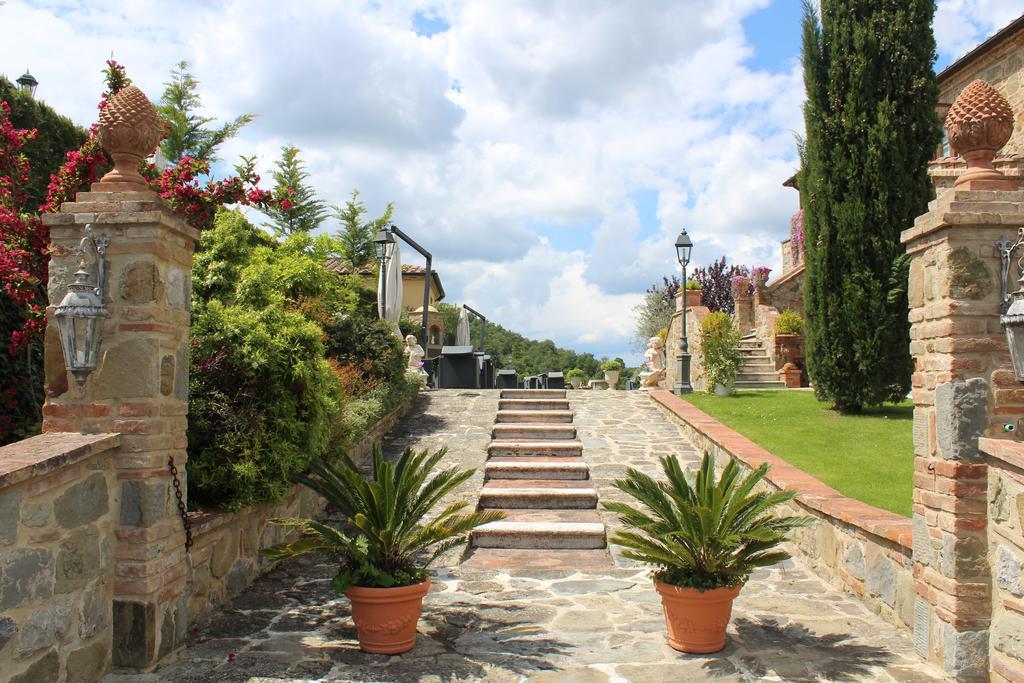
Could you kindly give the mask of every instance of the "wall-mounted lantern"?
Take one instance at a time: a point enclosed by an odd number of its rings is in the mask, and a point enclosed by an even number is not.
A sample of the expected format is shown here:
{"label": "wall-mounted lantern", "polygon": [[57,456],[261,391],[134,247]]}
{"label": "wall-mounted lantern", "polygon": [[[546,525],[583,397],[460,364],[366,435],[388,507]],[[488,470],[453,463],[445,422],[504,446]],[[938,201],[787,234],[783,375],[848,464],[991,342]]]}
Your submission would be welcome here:
{"label": "wall-mounted lantern", "polygon": [[1009,276],[1014,252],[1024,243],[1024,228],[1019,228],[1016,242],[1006,239],[997,240],[996,246],[1001,256],[1000,288],[1003,313],[999,318],[1005,330],[1013,368],[1018,381],[1024,382],[1024,257],[1019,257],[1015,274],[1019,285],[1016,291],[1009,293]]}
{"label": "wall-mounted lantern", "polygon": [[[81,242],[79,267],[65,297],[54,310],[66,366],[74,376],[79,386],[83,386],[91,372],[96,369],[104,319],[110,315],[105,305],[107,266],[105,254],[110,241],[106,235],[94,240],[91,225],[87,225]],[[93,263],[87,263],[90,256]]]}
{"label": "wall-mounted lantern", "polygon": [[38,83],[37,79],[33,77],[26,69],[26,73],[19,77],[16,81],[22,91],[23,92],[34,98],[34,97]]}

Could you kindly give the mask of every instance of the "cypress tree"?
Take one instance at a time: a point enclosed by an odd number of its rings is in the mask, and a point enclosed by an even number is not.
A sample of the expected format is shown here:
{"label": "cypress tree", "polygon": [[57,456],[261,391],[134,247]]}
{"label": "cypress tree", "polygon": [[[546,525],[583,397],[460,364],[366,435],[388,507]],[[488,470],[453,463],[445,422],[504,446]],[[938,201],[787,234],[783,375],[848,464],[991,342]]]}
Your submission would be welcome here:
{"label": "cypress tree", "polygon": [[935,0],[822,0],[820,21],[813,5],[805,0],[802,53],[807,100],[805,104],[806,143],[803,147],[799,184],[804,209],[806,278],[804,287],[808,369],[820,400],[830,401],[840,412],[858,412],[863,406],[901,400],[909,392],[912,370],[906,289],[907,261],[898,237],[926,208],[933,194],[926,167],[941,137],[936,110],[938,91],[933,70],[936,48],[932,28]]}

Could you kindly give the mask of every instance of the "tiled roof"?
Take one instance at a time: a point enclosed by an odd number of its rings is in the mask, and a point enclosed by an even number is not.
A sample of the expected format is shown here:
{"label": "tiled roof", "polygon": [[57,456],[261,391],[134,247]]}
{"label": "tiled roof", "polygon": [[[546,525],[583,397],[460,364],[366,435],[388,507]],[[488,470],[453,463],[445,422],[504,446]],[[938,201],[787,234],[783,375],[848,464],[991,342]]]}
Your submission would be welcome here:
{"label": "tiled roof", "polygon": [[[329,269],[341,274],[346,275],[352,271],[339,259],[335,258],[328,258],[326,264]],[[404,274],[419,275],[423,275],[425,271],[425,267],[420,265],[410,264],[402,264],[402,271]],[[437,270],[432,270],[432,280],[439,293],[438,300],[444,299],[444,290],[439,276]],[[358,269],[358,274],[362,275],[375,276],[379,268],[375,265],[366,265]]]}

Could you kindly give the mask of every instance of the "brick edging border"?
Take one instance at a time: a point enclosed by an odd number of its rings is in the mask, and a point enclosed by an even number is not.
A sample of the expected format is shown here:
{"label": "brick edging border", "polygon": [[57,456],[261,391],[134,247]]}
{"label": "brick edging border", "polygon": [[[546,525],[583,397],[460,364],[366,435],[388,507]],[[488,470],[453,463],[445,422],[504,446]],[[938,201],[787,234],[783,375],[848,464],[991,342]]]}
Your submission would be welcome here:
{"label": "brick edging border", "polygon": [[776,487],[795,490],[797,494],[796,501],[804,507],[862,530],[867,533],[894,543],[910,553],[912,546],[912,520],[845,496],[803,471],[797,468],[668,391],[658,389],[649,391],[651,398],[693,429],[701,433],[734,458],[753,468],[767,462],[770,468],[766,479]]}

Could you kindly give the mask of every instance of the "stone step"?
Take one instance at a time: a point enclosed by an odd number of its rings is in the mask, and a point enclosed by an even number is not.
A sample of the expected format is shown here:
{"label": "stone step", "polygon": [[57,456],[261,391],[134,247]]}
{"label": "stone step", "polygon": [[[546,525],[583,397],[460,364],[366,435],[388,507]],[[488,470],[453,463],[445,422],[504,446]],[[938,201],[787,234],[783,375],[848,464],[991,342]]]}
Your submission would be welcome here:
{"label": "stone step", "polygon": [[573,412],[570,410],[501,410],[497,412],[496,419],[496,423],[569,423],[573,422]]}
{"label": "stone step", "polygon": [[564,399],[530,398],[520,398],[516,399],[499,399],[498,411],[520,411],[527,410],[550,411],[569,411],[569,401]]}
{"label": "stone step", "polygon": [[765,358],[764,360],[751,361],[743,362],[742,369],[746,371],[759,372],[771,372],[775,371],[774,364]]}
{"label": "stone step", "polygon": [[473,530],[470,544],[475,547],[488,548],[536,549],[598,549],[606,547],[605,528],[602,523],[566,522],[530,522],[505,520],[486,524]]}
{"label": "stone step", "polygon": [[570,424],[556,424],[532,423],[530,424],[496,424],[492,430],[492,439],[499,440],[526,440],[530,439],[553,440],[570,440],[576,438],[576,428]]}
{"label": "stone step", "polygon": [[778,375],[775,371],[767,372],[749,372],[744,369],[737,376],[737,381],[742,381],[749,382],[753,381],[764,382],[772,382],[781,381]]}
{"label": "stone step", "polygon": [[492,479],[485,482],[485,486],[491,489],[541,488],[552,489],[565,489],[584,488],[593,485],[588,481],[550,478],[541,478],[531,479]]}
{"label": "stone step", "polygon": [[562,399],[566,398],[566,389],[502,389],[499,398],[504,399],[508,399],[521,398],[525,399],[534,398],[557,398]]}
{"label": "stone step", "polygon": [[[537,479],[560,480],[585,480],[589,478],[589,468],[582,460],[578,462],[566,462],[575,459],[563,458],[559,461],[537,462],[508,461],[497,462],[490,460],[484,465],[485,480],[522,480]],[[526,457],[519,460],[528,460]]]}
{"label": "stone step", "polygon": [[576,440],[494,440],[487,447],[489,457],[544,456],[564,456],[581,457],[583,448],[582,443]]}
{"label": "stone step", "polygon": [[490,548],[471,548],[460,566],[470,569],[482,569],[514,572],[515,576],[546,578],[550,579],[553,573],[563,574],[569,576],[580,571],[588,571],[596,573],[615,570],[610,554],[606,549],[551,549],[542,554],[532,549]]}
{"label": "stone step", "polygon": [[595,509],[511,509],[504,512],[505,519],[501,521],[518,522],[544,522],[548,523],[559,522],[598,523],[602,521],[599,512]]}
{"label": "stone step", "polygon": [[556,488],[547,486],[513,487],[495,486],[496,481],[486,482],[482,489],[479,501],[480,508],[489,509],[584,509],[597,508],[597,493],[592,487]]}
{"label": "stone step", "polygon": [[782,389],[786,388],[785,382],[779,381],[770,382],[754,381],[742,381],[738,380],[734,383],[734,387],[738,389]]}

